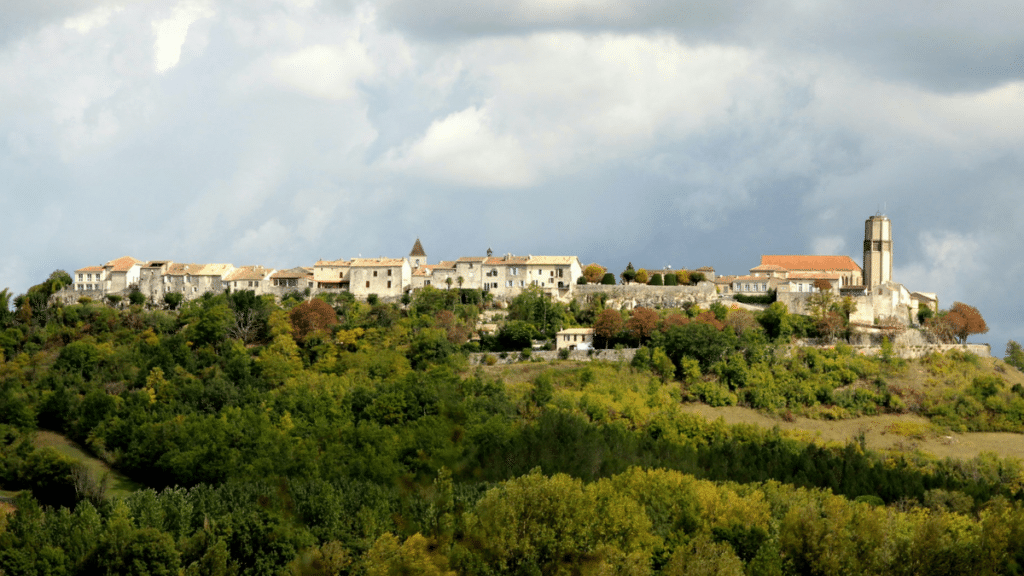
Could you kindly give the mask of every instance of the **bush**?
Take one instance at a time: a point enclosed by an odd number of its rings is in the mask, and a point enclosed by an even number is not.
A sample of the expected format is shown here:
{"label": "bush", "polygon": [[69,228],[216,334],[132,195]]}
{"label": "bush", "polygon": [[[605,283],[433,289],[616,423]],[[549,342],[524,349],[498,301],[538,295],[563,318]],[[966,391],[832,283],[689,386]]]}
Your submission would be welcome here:
{"label": "bush", "polygon": [[656,286],[660,286],[664,285],[663,278],[660,273],[655,273],[651,278],[649,285]]}
{"label": "bush", "polygon": [[664,286],[678,286],[678,277],[674,274],[667,274],[664,278]]}
{"label": "bush", "polygon": [[558,358],[562,360],[566,360],[570,357],[570,351],[567,347],[562,349],[558,350]]}
{"label": "bush", "polygon": [[132,305],[138,305],[140,306],[146,303],[146,297],[140,290],[134,290],[128,295],[129,301]]}
{"label": "bush", "polygon": [[602,278],[601,283],[603,285],[615,285],[616,283],[614,274],[609,272],[605,274]]}

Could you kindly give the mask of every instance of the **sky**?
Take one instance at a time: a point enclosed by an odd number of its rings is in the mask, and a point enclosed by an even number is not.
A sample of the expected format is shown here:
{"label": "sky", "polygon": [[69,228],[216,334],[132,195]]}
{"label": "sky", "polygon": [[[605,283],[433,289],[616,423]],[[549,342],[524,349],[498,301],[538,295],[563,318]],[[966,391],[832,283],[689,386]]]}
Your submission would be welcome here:
{"label": "sky", "polygon": [[494,253],[571,255],[621,271],[628,262],[649,268],[713,266],[720,274],[743,274],[765,254],[845,254],[860,262],[865,219],[881,211],[893,221],[895,279],[913,291],[936,292],[944,309],[957,300],[979,307],[991,331],[973,342],[989,342],[1001,358],[1007,339],[1024,340],[1024,307],[1021,303],[1024,152],[1024,5],[1017,0],[941,1],[821,0],[670,0],[358,1],[336,0],[5,0],[0,28],[0,286],[20,294],[58,268],[70,271],[121,257],[288,268],[326,259],[406,255],[419,237],[431,261]]}

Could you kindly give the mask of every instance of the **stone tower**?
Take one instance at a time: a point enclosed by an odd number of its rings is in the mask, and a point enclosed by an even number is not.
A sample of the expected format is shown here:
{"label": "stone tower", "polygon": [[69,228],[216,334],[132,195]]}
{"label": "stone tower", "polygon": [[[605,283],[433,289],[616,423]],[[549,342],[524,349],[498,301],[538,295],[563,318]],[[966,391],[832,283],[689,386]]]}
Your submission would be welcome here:
{"label": "stone tower", "polygon": [[885,215],[877,214],[867,219],[865,225],[865,231],[863,263],[864,284],[871,288],[892,280],[892,267],[893,263],[891,222]]}
{"label": "stone tower", "polygon": [[419,239],[417,238],[409,255],[410,263],[413,269],[415,269],[420,266],[427,263],[427,256]]}

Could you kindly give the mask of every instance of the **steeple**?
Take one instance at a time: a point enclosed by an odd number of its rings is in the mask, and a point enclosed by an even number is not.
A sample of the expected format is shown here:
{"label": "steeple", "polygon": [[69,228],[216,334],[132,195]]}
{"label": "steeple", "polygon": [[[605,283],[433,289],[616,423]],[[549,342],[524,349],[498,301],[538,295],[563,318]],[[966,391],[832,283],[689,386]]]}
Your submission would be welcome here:
{"label": "steeple", "polygon": [[409,257],[413,269],[427,263],[427,257],[419,238],[417,238],[411,251]]}

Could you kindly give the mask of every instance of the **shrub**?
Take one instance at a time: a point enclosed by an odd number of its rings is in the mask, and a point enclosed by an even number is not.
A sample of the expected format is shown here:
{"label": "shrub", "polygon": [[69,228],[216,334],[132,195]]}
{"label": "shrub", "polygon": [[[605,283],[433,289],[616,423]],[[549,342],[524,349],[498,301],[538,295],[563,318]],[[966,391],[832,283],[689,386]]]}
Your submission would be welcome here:
{"label": "shrub", "polygon": [[131,292],[128,297],[129,301],[132,305],[137,305],[141,306],[145,303],[146,299],[145,295],[140,291],[136,289]]}
{"label": "shrub", "polygon": [[497,359],[494,355],[490,354],[485,354],[483,358],[483,362],[488,366],[492,366],[496,364]]}
{"label": "shrub", "polygon": [[616,283],[614,274],[609,272],[605,274],[602,278],[601,283],[603,285],[615,285]]}
{"label": "shrub", "polygon": [[567,347],[562,349],[558,350],[558,358],[562,360],[566,360],[570,357],[570,351]]}
{"label": "shrub", "polygon": [[664,278],[664,286],[678,286],[678,277],[674,274],[667,274]]}
{"label": "shrub", "polygon": [[655,273],[651,278],[649,285],[656,286],[660,286],[664,285],[663,278],[660,273]]}

